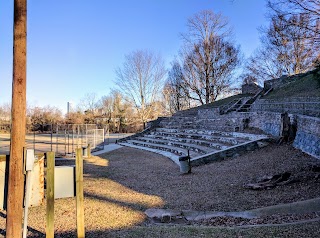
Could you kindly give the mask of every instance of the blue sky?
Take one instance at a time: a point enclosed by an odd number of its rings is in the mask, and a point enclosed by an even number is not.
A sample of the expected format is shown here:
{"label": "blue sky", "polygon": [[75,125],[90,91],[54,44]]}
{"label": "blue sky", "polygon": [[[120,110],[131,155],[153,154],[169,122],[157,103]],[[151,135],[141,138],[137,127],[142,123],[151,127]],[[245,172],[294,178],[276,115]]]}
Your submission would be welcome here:
{"label": "blue sky", "polygon": [[[135,50],[146,49],[161,54],[168,67],[182,44],[179,34],[186,31],[186,25],[187,19],[199,11],[208,9],[221,13],[229,19],[230,24],[233,28],[236,44],[240,45],[245,56],[249,56],[259,45],[259,34],[257,28],[266,23],[265,17],[266,11],[264,0],[56,0],[52,1],[28,0],[27,73],[27,101],[30,106],[44,106],[49,105],[58,107],[66,113],[67,101],[77,104],[86,93],[96,93],[98,97],[109,94],[110,88],[114,87],[115,69],[122,66],[125,55]],[[0,1],[0,104],[11,101],[12,65],[13,1],[9,0]]]}

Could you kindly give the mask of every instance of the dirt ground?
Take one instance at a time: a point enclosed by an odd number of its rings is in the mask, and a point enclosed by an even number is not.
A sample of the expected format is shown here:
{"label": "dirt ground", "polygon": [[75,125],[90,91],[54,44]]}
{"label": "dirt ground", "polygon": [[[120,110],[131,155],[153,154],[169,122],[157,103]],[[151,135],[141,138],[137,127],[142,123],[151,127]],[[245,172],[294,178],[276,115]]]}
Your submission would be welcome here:
{"label": "dirt ground", "polygon": [[[149,208],[167,208],[183,210],[218,211],[239,211],[283,203],[287,203],[314,198],[320,195],[319,176],[311,171],[314,166],[320,166],[320,161],[315,159],[288,145],[272,145],[249,153],[238,157],[198,167],[194,167],[191,174],[183,175],[179,174],[179,167],[167,158],[150,152],[124,147],[108,153],[85,160],[84,170],[85,214],[85,222],[87,237],[149,237],[172,237],[198,237],[193,234],[204,234],[203,237],[211,237],[212,233],[196,226],[187,228],[181,232],[172,230],[176,236],[169,235],[162,229],[158,227],[148,227],[144,211]],[[55,200],[55,237],[76,237],[76,223],[75,198]],[[297,178],[295,182],[266,190],[252,190],[244,188],[245,184],[255,182],[261,177],[285,172],[289,171]],[[46,224],[45,217],[45,202],[44,205],[30,209],[29,218],[29,230],[28,237],[44,237]],[[307,225],[300,228],[288,228],[287,235],[295,230],[297,237],[315,233],[319,230],[319,222],[314,225]],[[5,225],[5,211],[0,212],[0,234],[4,235]],[[229,236],[229,231],[222,231],[221,237],[247,237],[245,234],[236,232]]]}

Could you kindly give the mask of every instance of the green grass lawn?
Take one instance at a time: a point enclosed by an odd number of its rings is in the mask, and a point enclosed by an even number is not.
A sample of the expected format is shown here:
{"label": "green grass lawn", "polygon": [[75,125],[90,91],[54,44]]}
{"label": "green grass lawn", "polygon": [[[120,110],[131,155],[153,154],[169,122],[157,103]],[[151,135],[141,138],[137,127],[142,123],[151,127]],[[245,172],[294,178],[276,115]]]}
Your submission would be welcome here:
{"label": "green grass lawn", "polygon": [[232,101],[236,99],[239,99],[243,97],[250,97],[254,95],[250,94],[236,94],[238,95],[229,96],[231,97],[224,98],[208,104],[203,106],[214,107],[219,107],[223,105],[227,104]]}

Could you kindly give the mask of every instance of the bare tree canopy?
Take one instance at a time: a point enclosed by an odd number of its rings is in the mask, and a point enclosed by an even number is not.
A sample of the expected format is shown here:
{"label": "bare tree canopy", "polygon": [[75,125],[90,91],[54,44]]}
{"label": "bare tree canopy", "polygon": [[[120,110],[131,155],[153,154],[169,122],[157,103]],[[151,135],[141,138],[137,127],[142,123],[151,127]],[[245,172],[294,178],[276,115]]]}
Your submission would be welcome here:
{"label": "bare tree canopy", "polygon": [[[306,30],[308,33],[308,37],[316,41],[320,45],[320,0],[268,0],[268,7],[274,11],[278,16],[285,19],[287,25],[295,26],[302,29]],[[300,24],[296,21],[292,21],[292,16],[297,16],[308,19],[309,23],[308,25]]]}
{"label": "bare tree canopy", "polygon": [[116,71],[117,78],[115,82],[117,85],[120,91],[128,101],[134,105],[139,115],[141,121],[145,124],[150,117],[152,112],[152,105],[160,98],[160,94],[163,85],[163,81],[166,71],[162,58],[149,51],[137,50],[125,56],[125,61],[122,67],[119,67]]}
{"label": "bare tree canopy", "polygon": [[262,36],[261,41],[262,45],[248,60],[246,67],[246,73],[256,78],[261,83],[266,80],[279,77],[283,75],[292,75],[306,72],[313,69],[319,60],[319,21],[320,1],[316,0],[268,0],[268,7],[270,11],[268,17],[270,21],[269,26],[261,29]]}
{"label": "bare tree canopy", "polygon": [[214,37],[217,36],[222,37],[226,37],[231,34],[231,30],[228,26],[228,19],[220,14],[217,14],[210,10],[203,10],[193,16],[189,18],[187,22],[188,32],[182,35],[183,39],[191,44],[202,42],[208,42],[210,37]]}
{"label": "bare tree canopy", "polygon": [[96,93],[86,93],[80,100],[80,102],[78,106],[78,110],[80,110],[90,112],[94,112],[98,107],[98,98]]}
{"label": "bare tree canopy", "polygon": [[119,91],[115,90],[111,90],[110,94],[107,96],[102,97],[100,101],[100,106],[104,113],[105,118],[107,119],[106,124],[108,125],[108,129],[109,131],[118,132],[126,132],[128,128],[128,126],[134,124],[136,117],[135,119],[136,113],[135,115],[134,110],[130,103],[124,100],[124,97]]}
{"label": "bare tree canopy", "polygon": [[5,103],[1,105],[0,106],[0,122],[5,121],[9,122],[11,118],[11,105],[9,103]]}
{"label": "bare tree canopy", "polygon": [[63,122],[63,114],[61,110],[56,107],[47,105],[49,106],[41,107],[37,107],[29,108],[28,111],[27,115],[28,117],[28,121],[31,125],[31,129],[34,131],[43,130],[43,126],[46,125],[58,124]]}
{"label": "bare tree canopy", "polygon": [[183,82],[184,91],[188,98],[202,104],[206,104],[215,101],[217,97],[229,89],[232,81],[232,73],[240,63],[240,51],[227,37],[231,36],[231,31],[225,18],[219,14],[216,14],[209,10],[205,10],[196,14],[188,20],[188,32],[183,34],[185,42],[184,48],[181,52],[181,57],[183,72]]}
{"label": "bare tree canopy", "polygon": [[190,108],[190,100],[188,96],[188,92],[186,92],[185,87],[186,89],[185,82],[183,72],[183,70],[181,66],[177,60],[172,63],[172,67],[168,73],[168,77],[163,91],[165,101],[167,102],[168,107],[168,111],[172,114],[178,111]]}

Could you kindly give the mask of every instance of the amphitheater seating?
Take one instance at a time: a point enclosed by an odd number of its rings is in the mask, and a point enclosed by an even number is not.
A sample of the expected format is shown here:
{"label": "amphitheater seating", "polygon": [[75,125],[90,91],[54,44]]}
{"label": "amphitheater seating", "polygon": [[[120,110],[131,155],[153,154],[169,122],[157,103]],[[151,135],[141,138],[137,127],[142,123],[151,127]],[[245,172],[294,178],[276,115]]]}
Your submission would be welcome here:
{"label": "amphitheater seating", "polygon": [[189,155],[193,164],[198,165],[211,162],[211,161],[237,155],[244,151],[250,150],[256,148],[259,141],[267,140],[269,138],[264,135],[257,135],[245,133],[240,133],[241,127],[241,120],[229,115],[218,115],[213,118],[201,118],[198,111],[194,109],[192,110],[180,111],[171,117],[165,118],[161,121],[157,127],[124,139],[120,141],[121,145],[147,150],[164,155],[172,159],[175,163],[179,164],[179,157]]}

